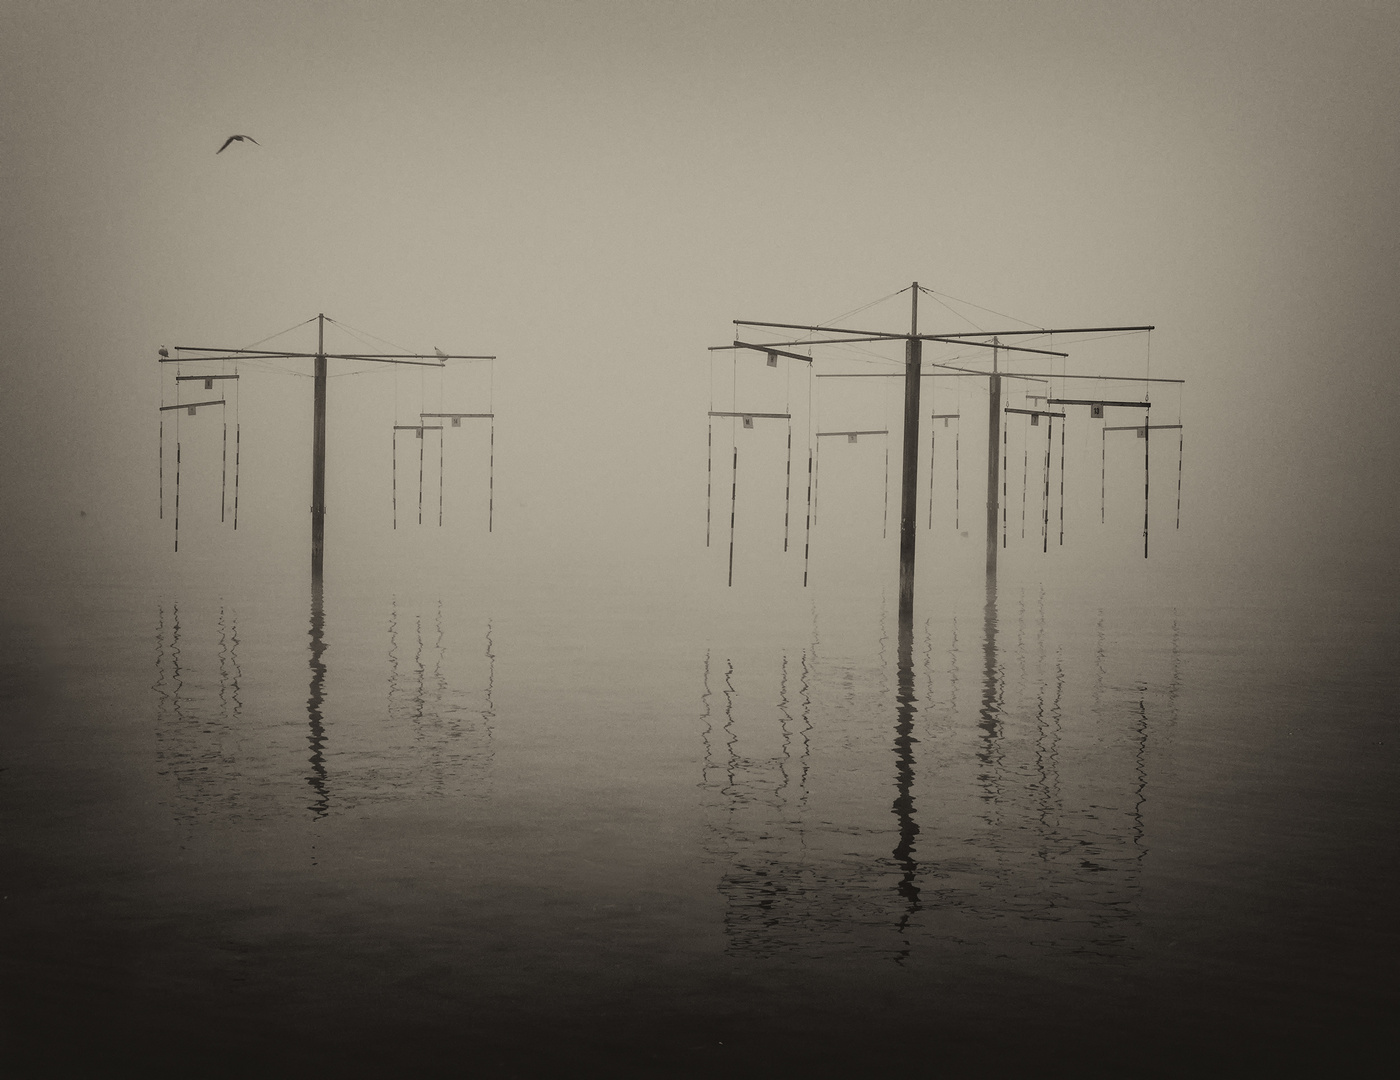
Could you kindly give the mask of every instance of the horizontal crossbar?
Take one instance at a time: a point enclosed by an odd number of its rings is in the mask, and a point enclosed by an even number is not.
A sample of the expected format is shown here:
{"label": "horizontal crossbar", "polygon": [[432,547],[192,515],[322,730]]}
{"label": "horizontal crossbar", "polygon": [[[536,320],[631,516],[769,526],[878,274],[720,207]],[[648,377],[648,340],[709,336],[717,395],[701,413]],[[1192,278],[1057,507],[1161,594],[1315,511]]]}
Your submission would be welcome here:
{"label": "horizontal crossbar", "polygon": [[820,432],[816,433],[818,437],[831,436],[873,435],[882,434],[888,435],[888,429],[883,429],[879,430],[842,431]]}
{"label": "horizontal crossbar", "polygon": [[1054,412],[1038,410],[1029,410],[1013,408],[1008,407],[1003,410],[1006,413],[1020,414],[1034,416],[1043,416],[1064,418],[1065,414],[1061,412]]}
{"label": "horizontal crossbar", "polygon": [[715,417],[737,417],[760,418],[778,418],[791,419],[791,414],[786,413],[782,414],[770,413],[748,412],[731,412],[711,411],[708,416]]}
{"label": "horizontal crossbar", "polygon": [[160,407],[160,411],[169,411],[181,409],[192,409],[205,406],[218,405],[226,405],[224,398],[200,402],[184,403]]}
{"label": "horizontal crossbar", "polygon": [[1050,398],[1048,403],[1066,405],[1095,405],[1109,407],[1135,407],[1150,408],[1152,403],[1143,401],[1122,401],[1087,399],[1072,399]]}

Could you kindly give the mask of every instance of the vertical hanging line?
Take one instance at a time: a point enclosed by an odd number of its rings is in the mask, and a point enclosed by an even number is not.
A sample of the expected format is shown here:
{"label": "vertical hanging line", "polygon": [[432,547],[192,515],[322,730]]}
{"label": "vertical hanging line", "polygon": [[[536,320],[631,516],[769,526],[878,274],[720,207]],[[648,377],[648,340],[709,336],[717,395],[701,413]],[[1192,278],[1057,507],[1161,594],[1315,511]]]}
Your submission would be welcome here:
{"label": "vertical hanging line", "polygon": [[223,422],[222,445],[221,488],[221,523],[224,523],[227,499],[226,495],[227,485],[227,428],[226,411]]}
{"label": "vertical hanging line", "polygon": [[809,444],[807,503],[806,523],[804,549],[804,565],[803,586],[807,588],[810,554],[810,540],[813,517],[812,509],[813,505],[813,451]]}
{"label": "vertical hanging line", "polygon": [[1053,437],[1053,417],[1047,416],[1047,444],[1045,456],[1043,504],[1043,526],[1042,530],[1043,542],[1043,553],[1048,553],[1049,511],[1049,503],[1050,483]]}
{"label": "vertical hanging line", "polygon": [[[234,390],[235,394],[235,464],[233,514],[233,528],[236,532],[238,525],[239,489],[241,452],[241,380],[235,378]],[[236,364],[234,370],[235,377],[240,373]]]}
{"label": "vertical hanging line", "polygon": [[1059,546],[1063,546],[1064,534],[1064,492],[1065,470],[1065,433],[1066,423],[1062,420],[1061,431],[1060,487],[1059,524]]}
{"label": "vertical hanging line", "polygon": [[[706,547],[710,547],[711,539],[712,476],[713,438],[713,417],[711,416],[708,421],[707,444],[707,490],[706,513]],[[710,406],[713,413],[713,399]]]}
{"label": "vertical hanging line", "polygon": [[1023,473],[1021,519],[1021,538],[1025,539],[1025,531],[1027,500],[1028,472],[1029,431],[1027,431],[1023,447]]}
{"label": "vertical hanging line", "polygon": [[960,423],[955,432],[955,530],[960,531]]}
{"label": "vertical hanging line", "polygon": [[792,428],[789,403],[788,408],[787,455],[785,491],[784,536],[783,550],[785,554],[789,549],[790,506],[791,476],[792,452]]}
{"label": "vertical hanging line", "polygon": [[1176,529],[1180,529],[1181,503],[1182,473],[1184,457],[1184,432],[1179,429],[1179,460],[1177,494],[1176,519]]}
{"label": "vertical hanging line", "polygon": [[397,530],[397,424],[392,431],[391,472],[392,527]]}
{"label": "vertical hanging line", "polygon": [[928,506],[929,510],[928,523],[928,528],[932,529],[933,518],[934,474],[934,468],[936,448],[936,424],[931,421],[930,426],[930,452],[929,475],[929,491]]}
{"label": "vertical hanging line", "polygon": [[444,477],[445,452],[444,448],[445,434],[445,428],[440,426],[439,433],[439,502],[438,527],[442,527],[443,521]]}
{"label": "vertical hanging line", "polygon": [[494,508],[494,414],[490,424],[490,453],[489,476],[488,509],[488,532],[493,532]]}
{"label": "vertical hanging line", "polygon": [[733,566],[737,488],[737,440],[733,448],[731,499],[731,529],[729,553],[728,584],[732,588],[733,574]]}
{"label": "vertical hanging line", "polygon": [[178,419],[177,424],[175,490],[174,523],[174,549],[177,553],[179,549],[179,523],[180,487],[181,444],[178,437]]}
{"label": "vertical hanging line", "polygon": [[1101,524],[1105,524],[1106,488],[1106,428],[1101,431]]}
{"label": "vertical hanging line", "polygon": [[889,438],[886,434],[885,443],[885,468],[884,491],[884,508],[882,524],[882,539],[887,538],[887,530],[889,499]]}
{"label": "vertical hanging line", "polygon": [[1150,458],[1149,447],[1151,430],[1149,421],[1145,417],[1143,429],[1144,449],[1144,559],[1148,557],[1149,512],[1150,508]]}
{"label": "vertical hanging line", "polygon": [[792,359],[787,357],[784,364],[785,382],[785,411],[788,415],[787,422],[787,456],[785,482],[784,537],[783,550],[785,554],[789,549],[791,474],[792,454],[791,381]]}
{"label": "vertical hanging line", "polygon": [[163,520],[164,512],[163,452],[163,438],[164,422],[163,411],[160,415],[158,430],[158,468],[159,490],[159,519]]}
{"label": "vertical hanging line", "polygon": [[1007,471],[1008,433],[1009,426],[1003,419],[1002,429],[1003,447],[1001,504],[1002,516],[1002,546],[1004,550],[1007,545]]}
{"label": "vertical hanging line", "polygon": [[239,504],[239,491],[241,448],[241,424],[236,415],[235,432],[235,468],[233,508],[233,528],[236,532],[238,526]]}
{"label": "vertical hanging line", "polygon": [[418,525],[422,524],[423,495],[425,435],[425,428],[420,425],[416,433],[419,442],[420,458],[420,465],[418,479]]}

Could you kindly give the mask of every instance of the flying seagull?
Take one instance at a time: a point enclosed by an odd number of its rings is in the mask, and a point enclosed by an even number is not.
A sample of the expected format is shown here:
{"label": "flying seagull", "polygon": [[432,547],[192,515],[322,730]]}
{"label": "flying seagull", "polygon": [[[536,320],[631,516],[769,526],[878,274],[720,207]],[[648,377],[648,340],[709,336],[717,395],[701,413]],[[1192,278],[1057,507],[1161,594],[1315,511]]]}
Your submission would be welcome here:
{"label": "flying seagull", "polygon": [[261,145],[257,141],[250,136],[236,134],[230,136],[216,152],[216,155],[223,152],[229,145],[236,141],[248,141],[252,142],[256,145]]}

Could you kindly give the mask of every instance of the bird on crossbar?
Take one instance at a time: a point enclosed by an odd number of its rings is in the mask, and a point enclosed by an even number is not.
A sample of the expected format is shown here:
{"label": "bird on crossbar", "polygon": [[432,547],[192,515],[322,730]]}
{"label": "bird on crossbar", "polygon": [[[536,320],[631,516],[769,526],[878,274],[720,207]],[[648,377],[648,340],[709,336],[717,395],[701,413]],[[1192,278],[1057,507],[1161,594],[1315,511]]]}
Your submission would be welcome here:
{"label": "bird on crossbar", "polygon": [[235,141],[248,141],[260,146],[257,140],[248,135],[236,134],[230,136],[216,152],[216,156],[224,150]]}

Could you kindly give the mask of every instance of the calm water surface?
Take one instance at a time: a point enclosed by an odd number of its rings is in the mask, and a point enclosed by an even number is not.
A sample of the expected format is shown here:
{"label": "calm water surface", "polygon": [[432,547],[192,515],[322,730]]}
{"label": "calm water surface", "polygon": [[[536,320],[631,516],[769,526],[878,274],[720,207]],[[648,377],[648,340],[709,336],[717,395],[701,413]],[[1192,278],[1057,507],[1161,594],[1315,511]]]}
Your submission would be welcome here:
{"label": "calm water surface", "polygon": [[634,1075],[826,1074],[881,1067],[942,1076],[1012,1070],[1123,1075],[1319,1061],[1354,1072],[1391,1039],[1395,1009],[1398,638],[1390,601],[1341,591],[1193,585],[1161,590],[1005,581],[993,592],[933,582],[902,635],[891,596],[876,590],[750,592],[601,583],[561,590],[501,582],[478,590],[356,577],[354,586],[328,585],[319,607],[296,580],[36,588],[8,614],[2,773],[6,1057],[17,1075],[130,1074],[535,1075],[603,1068]]}

